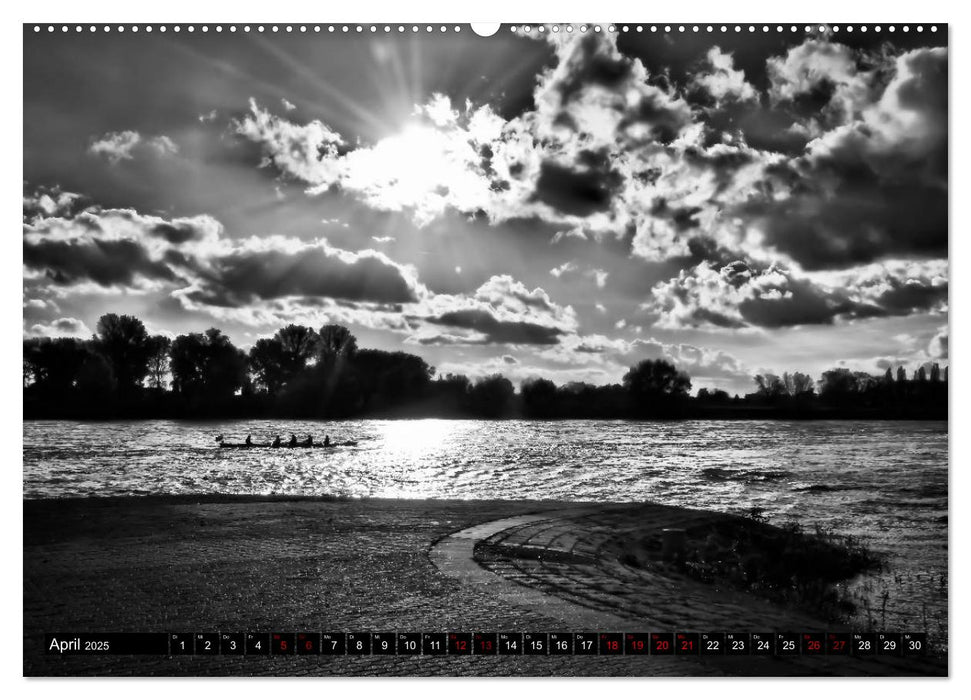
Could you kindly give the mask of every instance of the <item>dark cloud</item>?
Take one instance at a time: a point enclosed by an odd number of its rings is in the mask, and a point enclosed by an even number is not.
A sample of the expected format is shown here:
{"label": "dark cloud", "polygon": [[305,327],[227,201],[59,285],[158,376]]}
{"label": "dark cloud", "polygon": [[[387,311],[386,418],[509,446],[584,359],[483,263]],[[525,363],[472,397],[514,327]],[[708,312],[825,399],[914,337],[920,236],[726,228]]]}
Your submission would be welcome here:
{"label": "dark cloud", "polygon": [[843,162],[835,182],[829,181],[839,191],[836,196],[829,195],[820,182],[805,176],[806,190],[785,200],[765,201],[747,208],[747,212],[763,222],[767,242],[811,270],[840,268],[863,264],[884,258],[911,255],[922,257],[942,257],[947,255],[948,196],[945,189],[918,178],[898,184],[883,183],[877,174],[865,169],[853,170],[851,162]]}
{"label": "dark cloud", "polygon": [[55,284],[66,285],[84,281],[90,281],[105,287],[117,285],[132,286],[139,276],[152,280],[173,281],[179,278],[167,264],[152,259],[145,247],[133,240],[113,240],[79,239],[70,241],[56,240],[24,241],[23,250],[24,265],[30,269],[41,271]]}
{"label": "dark cloud", "polygon": [[[772,170],[762,195],[739,209],[745,217],[759,221],[767,243],[811,270],[843,268],[891,257],[947,257],[948,235],[947,154],[947,55],[944,49],[916,51],[897,58],[895,78],[866,117],[815,140],[806,156]],[[775,196],[779,190],[791,192],[788,197]]]}
{"label": "dark cloud", "polygon": [[676,138],[684,127],[691,123],[692,119],[690,111],[685,103],[673,102],[668,94],[659,89],[642,95],[634,109],[626,113],[624,117],[619,124],[619,129],[628,130],[634,126],[641,125],[645,126],[650,140],[663,144],[669,144]]}
{"label": "dark cloud", "polygon": [[570,57],[565,75],[555,86],[560,95],[562,104],[568,103],[591,85],[602,87],[611,90],[618,88],[630,79],[632,72],[632,63],[628,58],[605,53],[603,41],[595,34],[591,33],[578,40],[577,48]]}
{"label": "dark cloud", "polygon": [[321,246],[311,246],[292,250],[274,249],[240,250],[210,260],[207,269],[200,272],[206,282],[202,290],[188,295],[192,300],[219,306],[240,306],[254,301],[293,296],[324,297],[352,301],[365,301],[389,304],[417,301],[415,283],[406,277],[401,268],[383,256],[376,254],[349,255]]}
{"label": "dark cloud", "polygon": [[858,305],[827,293],[807,280],[794,279],[790,277],[787,281],[784,291],[780,291],[779,295],[758,296],[744,300],[738,306],[739,313],[747,325],[769,328],[780,328],[790,326],[832,324],[837,317],[843,315],[856,315],[865,311]]}
{"label": "dark cloud", "polygon": [[823,284],[808,277],[801,277],[777,266],[755,267],[740,260],[725,265],[705,263],[681,272],[677,278],[654,285],[652,299],[644,308],[657,314],[661,326],[676,328],[708,327],[725,328],[756,327],[774,329],[806,325],[830,325],[839,320],[909,315],[941,309],[947,298],[947,284],[936,271],[921,270],[918,266],[870,269],[845,275],[829,284]]}
{"label": "dark cloud", "polygon": [[483,335],[488,343],[535,345],[553,345],[558,343],[563,331],[558,328],[544,326],[536,323],[523,321],[499,320],[486,309],[467,309],[447,312],[437,316],[424,319],[429,323],[474,331]]}
{"label": "dark cloud", "polygon": [[656,218],[667,218],[671,220],[675,228],[681,233],[698,228],[699,223],[696,217],[702,211],[701,207],[690,207],[684,206],[671,208],[663,197],[657,197],[653,202],[649,213]]}
{"label": "dark cloud", "polygon": [[[39,272],[57,286],[89,281],[101,286],[144,287],[143,281],[166,283],[169,294],[179,288],[179,298],[203,305],[237,309],[257,302],[288,297],[311,299],[315,297],[385,306],[384,312],[401,311],[400,304],[417,301],[420,286],[411,271],[382,254],[371,250],[354,253],[329,246],[326,242],[309,244],[283,237],[234,241],[225,237],[221,223],[206,215],[168,220],[140,214],[130,209],[104,209],[92,206],[70,218],[35,216],[24,223],[23,254],[25,268]],[[25,197],[25,209],[40,197]]]}
{"label": "dark cloud", "polygon": [[876,303],[890,315],[903,315],[929,310],[948,300],[949,284],[945,281],[940,281],[936,283],[923,280],[908,279],[904,280],[892,278],[885,283],[891,288],[876,297]]}
{"label": "dark cloud", "polygon": [[180,221],[164,222],[159,223],[152,227],[149,231],[152,235],[160,237],[172,244],[180,244],[195,240],[199,240],[206,234],[193,222],[185,220]]}
{"label": "dark cloud", "polygon": [[421,345],[430,346],[467,345],[488,345],[490,341],[485,336],[471,337],[462,335],[448,334],[434,334],[430,335],[419,336],[410,338],[407,342],[417,343]]}
{"label": "dark cloud", "polygon": [[622,177],[610,165],[607,153],[585,151],[580,154],[578,161],[581,168],[577,169],[565,166],[549,161],[542,163],[533,198],[547,204],[563,213],[578,216],[587,216],[594,213],[608,210],[613,196],[622,183]]}

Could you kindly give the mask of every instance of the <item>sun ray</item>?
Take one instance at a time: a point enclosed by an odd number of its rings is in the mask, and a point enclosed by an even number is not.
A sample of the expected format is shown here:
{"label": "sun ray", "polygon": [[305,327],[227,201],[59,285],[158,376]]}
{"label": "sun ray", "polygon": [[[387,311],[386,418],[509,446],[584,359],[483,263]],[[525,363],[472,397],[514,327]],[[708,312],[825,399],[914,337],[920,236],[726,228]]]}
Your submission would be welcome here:
{"label": "sun ray", "polygon": [[280,48],[271,40],[261,37],[254,37],[254,42],[267,53],[271,55],[287,67],[293,70],[300,76],[307,79],[309,83],[347,111],[351,115],[382,133],[391,127],[389,123],[381,118],[372,111],[320,78],[319,74],[297,60],[290,54]]}

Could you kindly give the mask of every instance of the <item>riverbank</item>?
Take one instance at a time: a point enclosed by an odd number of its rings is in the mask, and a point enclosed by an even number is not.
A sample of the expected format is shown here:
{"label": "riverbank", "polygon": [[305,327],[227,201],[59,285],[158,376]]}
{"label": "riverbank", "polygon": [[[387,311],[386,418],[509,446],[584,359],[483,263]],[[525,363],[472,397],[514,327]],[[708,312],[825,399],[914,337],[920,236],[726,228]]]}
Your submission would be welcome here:
{"label": "riverbank", "polygon": [[[809,658],[792,660],[653,657],[234,657],[186,658],[146,657],[50,657],[41,650],[44,631],[580,631],[581,625],[569,623],[586,609],[629,631],[692,629],[826,629],[825,623],[752,597],[701,583],[688,584],[656,576],[627,576],[597,543],[599,535],[662,524],[715,523],[728,515],[649,504],[604,504],[525,501],[398,500],[204,496],[40,500],[24,502],[24,673],[30,675],[805,675],[817,674],[946,675],[946,660]],[[479,540],[485,544],[540,548],[550,552],[569,544],[574,560],[545,557],[484,557],[474,549]],[[469,536],[470,549],[442,547],[470,528],[481,528],[481,537]]]}

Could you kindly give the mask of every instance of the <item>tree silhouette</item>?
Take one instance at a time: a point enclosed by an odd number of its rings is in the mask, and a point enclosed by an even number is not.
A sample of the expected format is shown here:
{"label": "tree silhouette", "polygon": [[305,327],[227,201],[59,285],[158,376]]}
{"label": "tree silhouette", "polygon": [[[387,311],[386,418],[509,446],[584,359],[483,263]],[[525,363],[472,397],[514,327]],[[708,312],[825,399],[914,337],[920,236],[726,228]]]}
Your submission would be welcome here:
{"label": "tree silhouette", "polygon": [[317,345],[318,363],[326,367],[331,367],[353,356],[357,348],[356,339],[346,327],[339,325],[332,324],[323,326],[319,332],[319,339]]}
{"label": "tree silhouette", "polygon": [[540,417],[553,415],[557,408],[557,388],[555,383],[548,379],[538,378],[531,378],[523,382],[521,386],[521,393],[527,414]]}
{"label": "tree silhouette", "polygon": [[320,339],[317,333],[311,328],[292,324],[280,330],[271,338],[264,338],[257,341],[249,352],[249,363],[257,382],[267,393],[276,394],[305,370],[310,360],[315,357],[319,349]]}
{"label": "tree silhouette", "polygon": [[623,385],[638,406],[643,408],[670,403],[673,398],[686,397],[691,388],[691,381],[686,373],[678,370],[673,364],[664,360],[647,359],[630,368],[623,378]]}
{"label": "tree silhouette", "polygon": [[219,329],[211,328],[204,333],[181,335],[173,341],[171,352],[171,369],[173,377],[173,389],[178,393],[195,397],[203,397],[212,401],[225,400],[247,386],[247,359],[245,354],[233,345]]}
{"label": "tree silhouette", "polygon": [[76,387],[78,375],[85,361],[91,353],[87,343],[73,338],[36,338],[23,340],[24,361],[27,365],[34,384],[39,392],[51,396],[64,396]]}
{"label": "tree silhouette", "polygon": [[79,393],[87,399],[106,399],[116,390],[116,382],[112,368],[104,356],[89,347],[86,356],[78,369],[76,384]]}
{"label": "tree silhouette", "polygon": [[502,416],[508,409],[515,392],[512,383],[506,378],[499,374],[494,374],[478,380],[472,386],[468,394],[470,408],[477,414],[492,417]]}
{"label": "tree silhouette", "polygon": [[698,391],[697,397],[699,401],[718,404],[726,404],[731,401],[731,397],[726,391],[719,389],[710,390],[706,388],[703,388]]}
{"label": "tree silhouette", "polygon": [[847,368],[836,368],[823,372],[820,382],[820,395],[825,399],[833,401],[842,401],[857,389],[857,380],[853,373]]}
{"label": "tree silhouette", "polygon": [[790,372],[784,372],[782,379],[787,394],[791,397],[796,397],[813,393],[814,389],[814,381],[809,375],[798,372],[788,373]]}
{"label": "tree silhouette", "polygon": [[248,354],[249,365],[255,377],[257,385],[270,394],[277,394],[287,379],[283,368],[284,362],[284,355],[281,343],[275,338],[261,338],[253,345]]}
{"label": "tree silhouette", "polygon": [[754,380],[758,388],[758,394],[767,399],[774,399],[789,395],[786,385],[780,377],[774,374],[769,374],[763,375],[759,374],[754,376]]}
{"label": "tree silhouette", "polygon": [[[270,416],[345,417],[393,409],[395,415],[417,415],[564,418],[629,418],[655,416],[830,418],[854,417],[939,419],[947,417],[948,368],[929,362],[916,369],[910,382],[902,365],[876,376],[839,367],[823,372],[816,397],[810,376],[798,372],[757,375],[758,392],[732,399],[722,389],[701,389],[693,400],[688,395],[691,385],[688,375],[664,360],[645,360],[630,368],[621,385],[572,382],[560,387],[548,379],[533,378],[523,382],[518,398],[509,379],[497,374],[471,383],[466,376],[449,374],[431,382],[434,371],[423,358],[405,352],[358,348],[354,336],[342,325],[326,325],[318,333],[305,326],[290,325],[255,343],[246,356],[218,329],[181,335],[173,341],[163,336],[148,336],[142,323],[133,317],[107,313],[99,321],[97,335],[87,341],[70,338],[29,338],[23,340],[24,413],[28,416],[51,418],[128,417]],[[254,380],[262,391],[257,395],[250,390]],[[140,388],[143,383],[154,389],[149,393]]]}
{"label": "tree silhouette", "polygon": [[281,366],[284,382],[288,382],[295,376],[306,368],[310,360],[315,357],[321,342],[320,335],[310,327],[291,324],[279,330],[273,337],[279,343],[281,355]]}
{"label": "tree silhouette", "polygon": [[166,378],[170,371],[170,353],[172,345],[172,339],[162,335],[154,335],[149,338],[148,344],[147,379],[148,386],[156,390],[164,390],[166,386]]}
{"label": "tree silhouette", "polygon": [[97,323],[97,332],[95,338],[95,346],[108,362],[120,391],[129,395],[136,387],[141,386],[148,372],[148,365],[150,353],[149,337],[144,325],[140,320],[132,316],[110,313],[102,316]]}
{"label": "tree silhouette", "polygon": [[353,367],[357,374],[364,396],[365,404],[377,396],[386,404],[396,404],[410,398],[415,399],[423,397],[434,371],[423,359],[415,355],[402,352],[391,352],[375,349],[365,349],[356,351],[352,361]]}

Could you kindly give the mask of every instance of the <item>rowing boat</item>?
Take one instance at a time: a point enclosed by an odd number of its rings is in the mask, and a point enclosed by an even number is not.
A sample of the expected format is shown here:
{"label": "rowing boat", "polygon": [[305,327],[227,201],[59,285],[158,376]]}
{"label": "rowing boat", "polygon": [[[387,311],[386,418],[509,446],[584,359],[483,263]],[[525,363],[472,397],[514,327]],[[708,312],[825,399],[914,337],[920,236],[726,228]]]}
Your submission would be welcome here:
{"label": "rowing boat", "polygon": [[357,445],[357,441],[345,441],[343,442],[333,442],[328,445],[320,444],[314,444],[310,445],[302,443],[292,445],[285,443],[275,447],[270,443],[233,443],[221,442],[217,445],[221,449],[255,449],[259,448],[272,449],[330,449],[338,447],[349,447]]}

